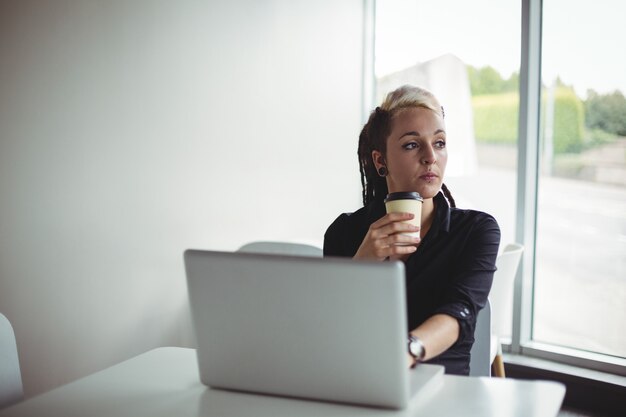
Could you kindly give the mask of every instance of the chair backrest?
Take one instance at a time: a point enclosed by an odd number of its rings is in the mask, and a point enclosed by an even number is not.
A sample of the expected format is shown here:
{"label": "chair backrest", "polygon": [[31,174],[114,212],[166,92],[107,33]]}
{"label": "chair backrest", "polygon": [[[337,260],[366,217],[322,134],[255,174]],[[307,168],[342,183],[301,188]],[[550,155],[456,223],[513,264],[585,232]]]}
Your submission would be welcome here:
{"label": "chair backrest", "polygon": [[475,341],[470,352],[471,356],[470,361],[470,376],[491,376],[491,360],[490,356],[491,342],[491,305],[489,299],[484,307],[478,314],[477,321],[474,335]]}
{"label": "chair backrest", "polygon": [[6,317],[0,313],[0,409],[20,401],[23,399],[23,389],[15,336],[12,326]]}
{"label": "chair backrest", "polygon": [[271,254],[278,254],[298,256],[321,257],[323,256],[323,252],[321,248],[307,244],[286,242],[270,241],[256,241],[244,245],[237,251],[241,252]]}
{"label": "chair backrest", "polygon": [[511,331],[514,282],[522,254],[524,249],[522,245],[518,244],[508,244],[497,258],[496,262],[497,270],[494,275],[493,283],[489,297],[491,302],[492,312],[492,332],[499,337],[509,335]]}

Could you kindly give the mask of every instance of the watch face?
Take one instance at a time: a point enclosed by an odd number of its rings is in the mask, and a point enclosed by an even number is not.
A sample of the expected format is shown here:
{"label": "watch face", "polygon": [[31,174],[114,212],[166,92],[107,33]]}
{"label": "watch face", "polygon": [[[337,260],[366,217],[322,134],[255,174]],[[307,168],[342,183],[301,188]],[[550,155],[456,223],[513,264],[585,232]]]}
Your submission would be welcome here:
{"label": "watch face", "polygon": [[420,340],[415,337],[411,336],[409,340],[409,347],[408,345],[409,354],[411,355],[419,361],[423,358],[425,352],[424,351],[424,347]]}

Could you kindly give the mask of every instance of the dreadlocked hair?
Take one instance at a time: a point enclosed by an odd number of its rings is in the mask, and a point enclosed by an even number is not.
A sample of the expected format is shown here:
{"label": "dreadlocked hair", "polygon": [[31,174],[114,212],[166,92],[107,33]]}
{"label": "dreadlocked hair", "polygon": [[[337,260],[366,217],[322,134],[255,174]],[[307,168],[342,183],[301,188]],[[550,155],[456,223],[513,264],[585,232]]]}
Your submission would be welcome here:
{"label": "dreadlocked hair", "polygon": [[379,175],[372,159],[372,151],[377,150],[384,154],[386,153],[386,139],[391,132],[391,113],[378,107],[370,114],[368,121],[363,128],[359,136],[358,154],[362,191],[363,204],[366,205],[370,202],[376,199],[382,199],[388,194],[388,188],[385,178]]}
{"label": "dreadlocked hair", "polygon": [[450,207],[455,208],[456,208],[456,204],[455,201],[445,183],[442,183],[442,191],[450,206]]}

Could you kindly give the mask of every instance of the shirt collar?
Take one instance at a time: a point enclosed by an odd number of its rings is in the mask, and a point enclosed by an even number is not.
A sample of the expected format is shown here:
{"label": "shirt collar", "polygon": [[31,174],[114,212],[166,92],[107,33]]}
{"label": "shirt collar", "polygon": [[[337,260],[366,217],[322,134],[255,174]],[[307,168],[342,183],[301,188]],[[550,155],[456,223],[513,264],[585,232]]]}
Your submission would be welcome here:
{"label": "shirt collar", "polygon": [[435,237],[441,232],[449,233],[450,227],[450,214],[451,210],[447,200],[441,191],[434,197],[435,211],[435,217],[432,224],[428,235],[433,237],[429,238],[430,239]]}

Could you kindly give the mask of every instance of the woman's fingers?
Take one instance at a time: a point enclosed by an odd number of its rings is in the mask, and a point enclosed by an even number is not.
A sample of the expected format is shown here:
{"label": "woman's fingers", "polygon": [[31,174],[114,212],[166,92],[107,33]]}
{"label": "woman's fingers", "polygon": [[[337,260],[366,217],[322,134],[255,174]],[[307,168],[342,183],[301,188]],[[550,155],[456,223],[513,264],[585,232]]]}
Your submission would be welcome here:
{"label": "woman's fingers", "polygon": [[373,258],[381,260],[395,256],[409,254],[415,251],[420,242],[420,238],[412,235],[420,230],[420,227],[406,222],[414,218],[413,213],[398,213],[389,213],[370,225],[369,230],[355,255],[355,258]]}
{"label": "woman's fingers", "polygon": [[410,254],[416,251],[417,250],[417,246],[412,245],[410,246],[397,246],[391,247],[391,252],[392,252],[389,256],[391,259],[392,257],[401,255]]}
{"label": "woman's fingers", "polygon": [[397,244],[414,244],[419,243],[419,234],[420,228],[409,224],[400,223],[400,224],[389,225],[379,229],[373,230],[370,233],[372,239],[386,245]]}
{"label": "woman's fingers", "polygon": [[403,212],[393,212],[387,214],[371,224],[370,229],[377,229],[382,227],[390,223],[397,222],[401,222],[413,219],[415,214]]}
{"label": "woman's fingers", "polygon": [[394,255],[399,255],[411,253],[415,251],[416,247],[421,242],[419,237],[401,234],[394,234],[381,239],[378,239],[373,242],[377,256],[384,258]]}
{"label": "woman's fingers", "polygon": [[380,259],[378,260],[390,259],[394,260],[398,259],[403,255],[411,254],[417,250],[417,246],[413,245],[407,245],[405,246],[388,246],[379,248],[374,251],[375,258]]}
{"label": "woman's fingers", "polygon": [[[397,220],[393,219],[398,216],[391,216],[391,214],[403,214],[401,213],[391,213],[383,218],[371,225],[370,230],[371,234],[374,239],[378,239],[400,233],[414,233],[419,231],[420,227],[406,222],[406,220],[410,220],[414,215],[407,213],[411,218],[401,218]],[[387,220],[379,223],[382,219]],[[390,218],[385,219],[388,215]]]}
{"label": "woman's fingers", "polygon": [[415,245],[419,244],[421,240],[419,236],[412,235],[412,234],[397,233],[390,235],[384,239],[385,243],[389,246],[408,246]]}

